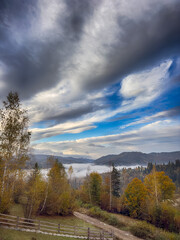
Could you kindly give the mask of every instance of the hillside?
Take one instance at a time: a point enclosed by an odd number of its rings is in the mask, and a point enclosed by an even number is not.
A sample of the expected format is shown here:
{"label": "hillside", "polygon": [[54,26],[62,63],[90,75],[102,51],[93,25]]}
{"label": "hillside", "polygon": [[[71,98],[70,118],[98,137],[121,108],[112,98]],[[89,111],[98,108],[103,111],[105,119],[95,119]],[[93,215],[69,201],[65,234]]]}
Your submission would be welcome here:
{"label": "hillside", "polygon": [[150,162],[160,164],[165,163],[172,162],[178,159],[180,159],[180,151],[175,151],[177,152],[170,152],[154,153],[150,153],[148,154],[140,152],[124,152],[118,155],[110,155],[104,156],[94,161],[94,164],[99,165],[109,165],[109,163],[113,164],[117,166],[121,166],[140,165],[146,165]]}

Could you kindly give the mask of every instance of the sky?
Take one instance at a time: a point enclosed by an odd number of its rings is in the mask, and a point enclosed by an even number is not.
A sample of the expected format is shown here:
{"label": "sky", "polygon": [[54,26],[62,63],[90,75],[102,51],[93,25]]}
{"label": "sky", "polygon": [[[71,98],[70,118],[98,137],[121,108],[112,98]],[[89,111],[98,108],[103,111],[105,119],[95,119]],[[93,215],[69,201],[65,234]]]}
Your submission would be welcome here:
{"label": "sky", "polygon": [[27,109],[30,121],[29,127],[32,133],[31,142],[31,152],[35,153],[88,158],[96,159],[104,155],[133,151],[151,152],[180,151],[180,0],[174,0],[74,0],[33,0],[29,1],[21,0],[0,0],[0,106],[10,91],[17,91],[21,99],[22,107]]}

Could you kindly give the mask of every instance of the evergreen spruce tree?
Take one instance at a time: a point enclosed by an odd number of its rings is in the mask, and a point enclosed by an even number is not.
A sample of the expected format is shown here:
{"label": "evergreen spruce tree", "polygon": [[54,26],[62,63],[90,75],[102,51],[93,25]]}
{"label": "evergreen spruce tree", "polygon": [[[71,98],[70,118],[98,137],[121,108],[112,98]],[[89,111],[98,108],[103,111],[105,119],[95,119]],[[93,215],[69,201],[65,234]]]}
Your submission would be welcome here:
{"label": "evergreen spruce tree", "polygon": [[112,191],[112,195],[116,197],[120,197],[120,174],[118,170],[116,169],[114,165],[113,164],[113,168],[111,173],[111,177]]}

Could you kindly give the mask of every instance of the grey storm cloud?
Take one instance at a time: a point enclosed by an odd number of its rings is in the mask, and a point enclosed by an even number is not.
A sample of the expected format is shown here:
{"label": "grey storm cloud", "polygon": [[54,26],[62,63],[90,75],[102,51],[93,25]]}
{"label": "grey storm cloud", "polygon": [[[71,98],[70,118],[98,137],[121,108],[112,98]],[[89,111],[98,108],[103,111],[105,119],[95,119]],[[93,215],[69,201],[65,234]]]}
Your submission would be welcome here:
{"label": "grey storm cloud", "polygon": [[[91,15],[90,11],[94,9],[89,6],[89,2],[73,1],[65,1],[67,8],[67,13],[62,20],[61,15],[56,20],[56,24],[62,28],[64,33],[55,33],[56,37],[52,35],[41,38],[41,36],[37,39],[33,39],[30,32],[28,39],[26,36],[37,23],[31,19],[38,19],[39,10],[38,1],[20,1],[16,0],[12,1],[0,1],[0,23],[1,21],[0,29],[0,63],[3,63],[7,70],[4,77],[6,83],[9,91],[12,89],[21,92],[21,97],[27,98],[40,91],[50,88],[56,84],[61,80],[62,76],[61,77],[62,72],[66,71],[65,63],[71,57],[82,34],[82,28],[86,21],[86,16]],[[17,39],[14,39],[19,32],[21,33],[26,41],[19,43]]]}
{"label": "grey storm cloud", "polygon": [[[121,5],[124,2],[120,0],[117,6],[112,2],[113,11],[109,9],[113,16],[117,27],[116,29],[107,29],[103,21],[106,17],[106,12],[101,19],[101,24],[94,19],[98,12],[108,2],[104,1],[93,1],[69,0],[63,1],[65,12],[61,11],[53,23],[56,27],[54,31],[49,31],[45,34],[40,34],[36,29],[36,37],[34,37],[34,28],[38,25],[39,17],[42,12],[41,8],[46,1],[33,1],[7,0],[0,2],[0,66],[3,70],[3,80],[5,83],[5,89],[0,90],[0,96],[3,97],[8,91],[13,90],[20,92],[22,98],[26,99],[43,90],[49,89],[55,86],[61,81],[66,78],[66,73],[79,69],[79,62],[72,61],[72,58],[76,59],[76,54],[79,55],[87,54],[79,46],[88,34],[92,37],[97,38],[92,34],[93,29],[88,33],[88,24],[94,20],[99,27],[102,27],[102,34],[105,29],[107,34],[115,38],[115,41],[110,43],[104,39],[97,39],[99,50],[96,55],[105,61],[96,63],[90,69],[91,74],[82,68],[83,74],[83,78],[77,84],[85,91],[92,91],[106,87],[110,83],[114,82],[132,72],[151,65],[155,62],[178,54],[180,50],[180,1],[161,1],[152,3],[149,9],[143,12],[143,17],[132,18],[130,14],[123,15],[121,12]],[[91,41],[86,49],[91,45]],[[50,0],[48,4],[52,4]],[[38,29],[41,30],[41,25]]]}
{"label": "grey storm cloud", "polygon": [[179,117],[180,115],[180,106],[176,106],[178,107],[171,108],[170,111],[169,109],[165,115],[169,117]]}
{"label": "grey storm cloud", "polygon": [[[54,124],[52,126],[65,121],[68,119],[72,119],[83,116],[84,115],[88,113],[94,112],[99,110],[103,108],[99,106],[98,106],[91,104],[87,104],[87,105],[76,107],[78,108],[73,108],[66,110],[63,111],[57,115],[53,115],[52,117],[47,117],[46,120],[54,120]],[[104,108],[106,107],[104,106],[102,107]]]}

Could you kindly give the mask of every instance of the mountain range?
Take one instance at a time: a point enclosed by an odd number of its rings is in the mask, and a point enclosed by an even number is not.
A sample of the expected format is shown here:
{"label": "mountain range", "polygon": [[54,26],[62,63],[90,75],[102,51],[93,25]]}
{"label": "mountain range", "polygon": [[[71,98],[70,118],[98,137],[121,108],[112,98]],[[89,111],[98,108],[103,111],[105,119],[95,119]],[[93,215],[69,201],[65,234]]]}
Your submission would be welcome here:
{"label": "mountain range", "polygon": [[170,152],[152,153],[148,153],[148,154],[140,152],[125,152],[121,153],[118,155],[110,155],[104,156],[94,161],[95,164],[98,165],[108,165],[113,163],[114,165],[119,166],[141,165],[146,165],[150,162],[158,164],[168,163],[170,160],[170,162],[174,162],[175,160],[180,159],[180,151],[175,151],[177,152]]}
{"label": "mountain range", "polygon": [[[141,165],[145,166],[150,162],[158,164],[168,163],[169,162],[173,162],[178,159],[180,159],[180,151],[175,151],[177,152],[170,152],[152,153],[132,152],[124,152],[117,155],[110,155],[104,156],[95,160],[83,158],[65,157],[58,156],[54,156],[57,160],[63,164],[69,164],[80,163],[78,164],[87,163],[92,163],[96,165],[106,165],[113,164],[116,166],[124,166]],[[30,154],[30,161],[28,161],[27,166],[28,167],[33,167],[36,162],[37,162],[40,168],[47,168],[51,166],[47,162],[47,158],[51,156],[49,155]]]}

